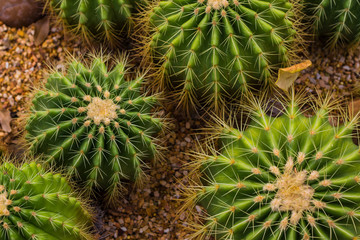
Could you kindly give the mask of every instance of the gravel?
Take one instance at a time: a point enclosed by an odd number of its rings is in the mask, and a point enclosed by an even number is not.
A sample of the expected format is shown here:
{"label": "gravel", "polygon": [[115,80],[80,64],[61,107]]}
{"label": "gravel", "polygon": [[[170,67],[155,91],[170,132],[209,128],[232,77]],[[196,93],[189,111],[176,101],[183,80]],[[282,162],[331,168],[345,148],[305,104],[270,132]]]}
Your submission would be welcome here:
{"label": "gravel", "polygon": [[[204,125],[199,119],[187,120],[176,117],[171,126],[171,130],[164,139],[164,144],[168,149],[165,153],[165,161],[159,163],[148,172],[148,179],[143,186],[136,188],[129,186],[128,193],[124,195],[119,205],[111,208],[103,206],[98,207],[98,216],[96,220],[97,234],[98,239],[154,239],[159,240],[188,239],[191,233],[187,229],[187,219],[191,220],[191,216],[178,215],[181,204],[181,184],[186,184],[186,180],[180,180],[189,173],[182,168],[189,160],[188,153],[194,149],[195,143],[195,132]],[[10,28],[0,23],[0,108],[10,109],[14,118],[24,112],[26,104],[30,97],[31,88],[43,78],[42,70],[48,69],[47,65],[62,67],[68,52],[79,55],[85,52],[86,48],[77,40],[70,40],[65,37],[61,28],[52,27],[49,35],[43,44],[39,47],[34,46],[34,27],[18,29]],[[296,80],[296,89],[305,88],[310,94],[326,94],[329,90],[336,93],[335,97],[341,96],[350,97],[360,73],[360,48],[349,51],[342,49],[336,52],[324,51],[318,44],[313,44],[309,58],[314,64]],[[12,145],[16,147],[18,143],[16,137],[18,131],[13,123],[13,131],[9,134],[0,130],[0,145]],[[197,210],[201,212],[201,207]]]}

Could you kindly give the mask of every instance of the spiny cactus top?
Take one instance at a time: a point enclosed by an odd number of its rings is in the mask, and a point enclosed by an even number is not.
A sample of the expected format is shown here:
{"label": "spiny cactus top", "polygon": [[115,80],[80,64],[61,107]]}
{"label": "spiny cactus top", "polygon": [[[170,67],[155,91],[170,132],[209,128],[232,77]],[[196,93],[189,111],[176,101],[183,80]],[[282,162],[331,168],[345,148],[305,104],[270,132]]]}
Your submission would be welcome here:
{"label": "spiny cactus top", "polygon": [[315,34],[319,37],[324,37],[330,47],[334,47],[338,45],[343,45],[347,44],[351,45],[358,44],[360,40],[360,24],[359,20],[360,16],[360,2],[357,0],[304,0],[305,5],[304,9],[312,20],[312,24]]}
{"label": "spiny cactus top", "polygon": [[218,239],[237,239],[251,240],[264,239],[279,240],[320,239],[335,240],[358,239],[360,232],[359,218],[360,214],[360,185],[360,160],[359,147],[354,144],[351,137],[355,122],[350,121],[341,126],[333,127],[328,121],[328,110],[325,105],[315,111],[315,115],[311,117],[304,116],[295,101],[291,101],[286,107],[281,116],[275,117],[266,114],[266,108],[258,104],[252,111],[252,120],[246,130],[242,128],[234,128],[224,124],[219,135],[219,151],[213,151],[199,162],[203,174],[201,178],[204,185],[199,191],[195,191],[198,199],[198,203],[206,209],[208,214],[206,232]]}
{"label": "spiny cactus top", "polygon": [[117,43],[120,36],[126,35],[132,25],[132,21],[131,18],[136,4],[140,3],[141,0],[64,0],[48,0],[52,8],[66,26],[75,33],[83,35],[87,40],[94,39],[101,41],[106,40],[113,44]]}
{"label": "spiny cactus top", "polygon": [[141,93],[144,76],[139,74],[134,80],[128,81],[126,58],[119,63],[109,72],[102,58],[95,58],[89,68],[77,61],[73,61],[68,67],[66,74],[55,72],[49,76],[44,89],[36,91],[26,128],[27,132],[27,138],[31,145],[31,149],[36,153],[44,153],[52,164],[65,167],[67,172],[86,183],[89,189],[96,188],[108,191],[109,194],[115,194],[121,180],[126,179],[133,181],[141,179],[142,168],[147,167],[144,161],[155,158],[157,148],[152,138],[162,127],[161,119],[152,116],[151,111],[157,101],[157,95],[146,96]]}
{"label": "spiny cactus top", "polygon": [[91,221],[91,216],[83,205],[74,195],[66,179],[60,175],[47,172],[38,164],[31,162],[31,163],[22,165],[19,169],[10,163],[3,163],[0,167],[0,238],[3,240],[18,240],[33,239],[39,240],[62,239],[76,240],[85,239],[93,239],[88,232],[92,226]]}
{"label": "spiny cactus top", "polygon": [[289,44],[293,43],[296,32],[292,19],[293,13],[293,5],[286,0],[173,0],[171,1],[161,1],[151,8],[148,14],[150,25],[150,37],[145,40],[148,44],[145,49],[153,56],[160,69],[160,86],[166,85],[174,91],[180,104],[187,107],[194,104],[198,106],[207,105],[217,110],[225,105],[224,101],[229,98],[235,98],[251,86],[265,85],[271,75],[271,70],[286,64],[290,58]]}

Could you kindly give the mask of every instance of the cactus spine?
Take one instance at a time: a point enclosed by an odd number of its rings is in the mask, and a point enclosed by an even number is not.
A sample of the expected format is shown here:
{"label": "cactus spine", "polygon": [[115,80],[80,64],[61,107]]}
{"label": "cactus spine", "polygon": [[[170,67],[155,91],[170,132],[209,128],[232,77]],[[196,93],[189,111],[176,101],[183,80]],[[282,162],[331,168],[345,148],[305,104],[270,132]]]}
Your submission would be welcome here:
{"label": "cactus spine", "polygon": [[64,167],[68,173],[84,183],[88,189],[106,190],[111,200],[121,186],[122,180],[141,181],[143,174],[143,168],[147,167],[145,161],[157,158],[157,146],[152,136],[160,131],[163,125],[161,118],[153,117],[151,111],[157,103],[158,98],[154,95],[147,96],[141,92],[142,85],[145,80],[144,75],[138,74],[134,80],[125,80],[129,77],[126,57],[122,57],[112,70],[108,72],[104,58],[93,58],[91,67],[84,66],[81,62],[75,60],[69,64],[66,75],[55,71],[50,75],[44,88],[36,91],[26,128],[31,150],[38,154],[43,153],[47,157],[47,161],[53,165]]}
{"label": "cactus spine", "polygon": [[141,3],[139,2],[143,0],[75,0],[77,1],[69,0],[48,0],[52,10],[59,16],[59,20],[64,23],[65,26],[77,34],[81,34],[86,40],[94,39],[100,41],[106,40],[111,43],[117,44],[121,36],[126,36],[133,25],[132,16],[135,10],[136,5]]}
{"label": "cactus spine", "polygon": [[288,63],[292,56],[289,46],[295,42],[295,24],[292,18],[294,14],[293,4],[286,0],[276,0],[272,1],[256,0],[173,0],[171,1],[157,1],[140,20],[142,25],[148,24],[147,28],[148,36],[142,40],[146,54],[151,55],[158,70],[159,88],[168,87],[176,97],[179,105],[187,107],[194,105],[199,108],[209,106],[217,111],[226,106],[226,100],[239,97],[243,91],[247,90],[251,87],[256,87],[267,84],[273,70]]}
{"label": "cactus spine", "polygon": [[93,239],[89,231],[92,226],[91,220],[91,216],[81,201],[77,199],[66,179],[59,174],[54,174],[50,172],[46,172],[40,165],[34,162],[24,164],[19,168],[10,163],[6,162],[0,166],[0,238],[4,240],[16,240],[35,239],[39,240],[60,239],[78,240],[85,239]]}
{"label": "cactus spine", "polygon": [[201,159],[196,163],[201,170],[200,178],[203,185],[189,189],[195,194],[196,203],[207,209],[206,226],[197,232],[196,236],[213,236],[217,239],[234,239],[255,240],[260,239],[295,240],[302,239],[355,240],[360,236],[359,218],[360,162],[359,147],[352,142],[352,132],[355,126],[355,119],[347,120],[344,125],[334,127],[328,123],[328,114],[332,107],[325,103],[318,108],[314,108],[315,114],[311,117],[306,117],[302,114],[300,101],[293,99],[284,105],[283,115],[275,117],[267,114],[267,107],[254,98],[243,107],[252,106],[250,112],[251,123],[246,127],[234,128],[222,122],[217,136],[219,147],[218,151],[212,148],[205,154],[197,154]]}
{"label": "cactus spine", "polygon": [[356,0],[304,0],[305,8],[306,12],[311,20],[313,26],[313,30],[316,36],[319,37],[325,38],[329,47],[342,46],[349,44],[350,46],[359,44],[360,38],[360,24],[358,20],[360,17],[360,2]]}

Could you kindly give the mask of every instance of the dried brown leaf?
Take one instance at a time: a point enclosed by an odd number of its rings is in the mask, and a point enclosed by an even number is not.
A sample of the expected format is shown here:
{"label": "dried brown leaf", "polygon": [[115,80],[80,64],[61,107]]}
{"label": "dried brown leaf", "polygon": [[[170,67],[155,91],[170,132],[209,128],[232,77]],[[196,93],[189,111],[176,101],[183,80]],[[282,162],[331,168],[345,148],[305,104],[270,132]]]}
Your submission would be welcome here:
{"label": "dried brown leaf", "polygon": [[276,85],[283,90],[286,91],[292,86],[294,82],[298,77],[301,71],[307,68],[312,65],[312,62],[310,60],[306,60],[306,61],[300,63],[289,67],[287,68],[280,68],[278,74],[278,78],[276,82]]}
{"label": "dried brown leaf", "polygon": [[12,119],[10,113],[10,111],[6,109],[0,109],[0,124],[2,128],[5,132],[11,132],[11,128],[10,123]]}
{"label": "dried brown leaf", "polygon": [[360,99],[356,99],[352,101],[349,104],[348,109],[349,107],[349,111],[352,117],[353,116],[354,116],[360,112]]}
{"label": "dried brown leaf", "polygon": [[34,38],[34,42],[36,46],[38,46],[42,44],[45,40],[49,34],[50,30],[50,18],[49,16],[45,16],[45,17],[41,19],[34,23],[35,29]]}

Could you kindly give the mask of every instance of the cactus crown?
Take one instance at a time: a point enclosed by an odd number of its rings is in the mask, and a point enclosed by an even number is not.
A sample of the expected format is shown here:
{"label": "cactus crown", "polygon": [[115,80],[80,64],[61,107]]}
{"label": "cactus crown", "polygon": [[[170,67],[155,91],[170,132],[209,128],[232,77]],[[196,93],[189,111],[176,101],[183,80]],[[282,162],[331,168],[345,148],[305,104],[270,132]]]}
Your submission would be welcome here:
{"label": "cactus crown", "polygon": [[85,239],[93,239],[89,231],[92,226],[91,221],[91,216],[84,205],[74,194],[66,179],[60,175],[47,172],[38,164],[34,162],[24,164],[18,168],[2,158],[2,164],[0,168],[0,233],[1,239],[8,240],[35,239],[41,240],[50,239],[70,239],[74,240]]}
{"label": "cactus crown", "polygon": [[101,41],[105,40],[113,44],[119,44],[119,40],[121,36],[127,36],[133,24],[132,16],[135,8],[142,0],[111,0],[107,1],[91,0],[48,0],[48,4],[54,13],[58,16],[58,20],[65,25],[65,27],[75,33],[83,36],[87,41],[92,40],[96,40]]}
{"label": "cactus crown", "polygon": [[360,189],[360,160],[359,147],[354,144],[352,138],[357,118],[345,120],[344,125],[333,126],[328,122],[329,113],[332,109],[327,100],[321,102],[321,106],[313,108],[315,114],[310,117],[303,116],[302,102],[293,98],[282,105],[281,112],[269,110],[269,104],[264,104],[259,100],[253,98],[243,106],[249,108],[251,121],[246,128],[241,122],[229,124],[220,121],[215,139],[219,150],[210,147],[208,151],[195,154],[198,159],[195,163],[201,171],[200,179],[202,184],[189,189],[190,199],[189,204],[193,204],[192,199],[206,209],[208,215],[205,220],[206,226],[201,226],[195,235],[199,237],[213,236],[217,239],[244,239],[248,240],[265,239],[346,239],[353,240],[360,236],[360,229],[358,223],[360,214],[359,210],[360,198],[357,193]]}
{"label": "cactus crown", "polygon": [[50,163],[57,166],[63,166],[69,174],[86,183],[88,189],[96,189],[107,190],[111,197],[121,185],[121,180],[141,181],[143,174],[143,168],[147,168],[145,161],[159,157],[158,146],[152,137],[163,128],[162,119],[153,115],[152,110],[158,102],[158,96],[142,94],[142,85],[145,79],[143,74],[137,74],[134,80],[129,80],[127,61],[125,57],[121,57],[121,61],[116,64],[112,70],[108,71],[105,62],[105,58],[95,57],[89,67],[76,60],[69,64],[66,75],[55,71],[50,75],[44,88],[35,91],[35,95],[27,123],[27,136],[31,150],[37,153],[44,153]]}
{"label": "cactus crown", "polygon": [[328,47],[333,48],[337,46],[343,46],[347,44],[351,46],[358,45],[360,38],[360,22],[357,20],[360,16],[360,2],[351,0],[304,0],[305,7],[305,11],[312,22],[313,30],[316,36],[325,38],[327,42]]}
{"label": "cactus crown", "polygon": [[140,24],[148,34],[140,41],[145,52],[142,56],[150,56],[155,63],[157,71],[157,87],[161,88],[168,87],[175,97],[178,105],[187,108],[195,106],[199,109],[210,107],[218,112],[226,105],[226,100],[237,98],[245,91],[252,87],[257,87],[267,85],[274,69],[288,64],[293,57],[292,50],[289,46],[297,42],[296,22],[292,19],[296,8],[288,0],[192,0],[188,1],[178,0],[158,1],[139,17]]}

